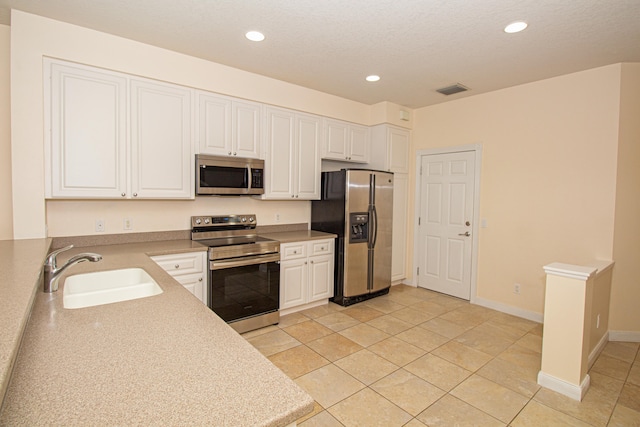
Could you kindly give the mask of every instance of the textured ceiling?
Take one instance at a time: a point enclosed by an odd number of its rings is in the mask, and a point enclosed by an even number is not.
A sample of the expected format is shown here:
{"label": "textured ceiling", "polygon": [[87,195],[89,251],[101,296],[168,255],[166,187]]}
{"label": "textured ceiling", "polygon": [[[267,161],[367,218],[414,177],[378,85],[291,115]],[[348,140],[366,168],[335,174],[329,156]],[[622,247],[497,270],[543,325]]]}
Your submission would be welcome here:
{"label": "textured ceiling", "polygon": [[[0,23],[9,24],[9,8],[13,8],[154,45],[278,79],[368,104],[387,101],[414,108],[618,62],[640,62],[640,0],[255,0],[0,0]],[[471,91],[447,97],[434,91],[457,82],[469,87]],[[523,32],[509,35],[503,32],[504,25],[516,20],[526,20],[530,27]],[[264,32],[267,40],[258,44],[247,41],[243,34],[252,28]],[[365,83],[364,76],[377,73],[383,78],[377,83]]]}

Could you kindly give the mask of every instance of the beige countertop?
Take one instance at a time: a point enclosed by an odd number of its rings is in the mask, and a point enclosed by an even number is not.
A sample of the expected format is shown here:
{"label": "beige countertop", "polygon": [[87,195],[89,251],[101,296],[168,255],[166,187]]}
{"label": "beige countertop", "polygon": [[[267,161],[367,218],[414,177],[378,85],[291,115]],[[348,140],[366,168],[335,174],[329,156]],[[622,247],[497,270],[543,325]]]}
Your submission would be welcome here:
{"label": "beige countertop", "polygon": [[42,262],[48,252],[52,239],[29,239],[27,240],[0,240],[0,386],[0,403],[5,394],[9,381],[11,372],[18,353],[19,344],[28,320],[31,307],[36,294],[36,285],[42,269]]}
{"label": "beige countertop", "polygon": [[285,243],[311,240],[332,239],[337,237],[337,235],[313,230],[300,230],[298,231],[290,231],[266,233],[260,233],[260,236],[280,241],[281,243]]}
{"label": "beige countertop", "polygon": [[[204,246],[188,240],[75,248],[60,256],[60,263],[79,252],[96,252],[104,255],[100,263],[84,262],[70,268],[61,278],[59,292],[48,294],[37,290],[32,312],[0,415],[0,425],[175,425],[286,426],[313,409],[313,399],[210,310],[150,259],[149,255],[207,250]],[[164,292],[160,295],[112,304],[71,310],[61,307],[65,276],[92,271],[134,267],[143,267],[158,283]],[[37,266],[47,249],[32,254],[20,253],[21,257],[31,256]],[[25,278],[25,287],[33,286],[34,276]]]}

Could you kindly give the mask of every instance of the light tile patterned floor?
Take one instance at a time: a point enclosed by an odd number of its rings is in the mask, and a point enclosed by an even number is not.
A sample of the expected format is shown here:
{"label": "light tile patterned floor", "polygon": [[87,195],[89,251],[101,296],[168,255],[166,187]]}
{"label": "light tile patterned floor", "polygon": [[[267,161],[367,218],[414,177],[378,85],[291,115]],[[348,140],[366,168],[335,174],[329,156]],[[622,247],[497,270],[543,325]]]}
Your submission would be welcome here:
{"label": "light tile patterned floor", "polygon": [[591,387],[581,403],[536,385],[541,356],[542,325],[478,306],[428,290],[399,285],[393,287],[388,295],[345,308],[333,303],[282,317],[280,324],[248,333],[243,336],[316,400],[315,411],[297,422],[301,427],[326,426],[518,426],[640,426],[640,356],[638,343],[609,342],[591,370]]}

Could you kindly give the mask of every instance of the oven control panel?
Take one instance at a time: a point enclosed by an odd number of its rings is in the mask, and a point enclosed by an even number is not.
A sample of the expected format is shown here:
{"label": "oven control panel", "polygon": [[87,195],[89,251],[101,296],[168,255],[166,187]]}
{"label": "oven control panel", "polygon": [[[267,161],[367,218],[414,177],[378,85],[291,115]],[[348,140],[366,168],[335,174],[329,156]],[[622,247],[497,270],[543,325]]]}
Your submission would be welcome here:
{"label": "oven control panel", "polygon": [[210,227],[214,228],[217,227],[236,226],[240,225],[245,226],[256,226],[256,214],[247,214],[245,215],[229,215],[207,216],[191,216],[191,224],[192,228]]}

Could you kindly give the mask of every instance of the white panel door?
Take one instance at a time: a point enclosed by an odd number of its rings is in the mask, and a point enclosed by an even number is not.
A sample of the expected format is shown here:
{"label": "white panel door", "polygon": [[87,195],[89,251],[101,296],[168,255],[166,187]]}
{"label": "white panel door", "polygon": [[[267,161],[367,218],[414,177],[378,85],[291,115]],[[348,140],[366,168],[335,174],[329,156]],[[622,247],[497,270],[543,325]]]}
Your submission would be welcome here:
{"label": "white panel door", "polygon": [[472,228],[474,207],[475,171],[475,151],[462,152],[421,156],[419,239],[419,261],[418,286],[468,300],[470,298],[472,255]]}
{"label": "white panel door", "polygon": [[260,154],[260,143],[261,115],[262,107],[260,104],[247,101],[234,101],[232,106],[233,116],[233,127],[232,136],[234,147],[233,155],[237,155],[238,157],[259,158]]}
{"label": "white panel door", "polygon": [[307,302],[306,290],[308,286],[307,280],[308,276],[308,269],[307,258],[298,260],[282,261],[280,267],[280,281],[281,285],[280,294],[280,310],[303,304]]}
{"label": "white panel door", "polygon": [[321,120],[318,116],[298,115],[296,120],[297,124],[298,145],[297,146],[297,170],[295,190],[295,198],[305,200],[320,200],[321,163],[321,155],[320,151],[321,137]]}
{"label": "white panel door", "polygon": [[269,199],[289,199],[294,197],[294,187],[295,171],[297,164],[295,156],[296,152],[295,141],[295,115],[291,112],[268,107],[266,110],[266,126],[267,128],[265,170],[266,168],[265,193],[262,198]]}
{"label": "white panel door", "polygon": [[204,92],[197,93],[198,101],[198,126],[199,152],[208,154],[219,155],[232,155],[231,117],[232,117],[231,107],[232,103],[229,99],[212,95]]}
{"label": "white panel door", "polygon": [[45,104],[45,117],[50,119],[51,138],[50,153],[51,162],[47,165],[47,197],[117,198],[126,193],[126,178],[127,174],[126,153],[127,148],[126,141],[127,116],[126,101],[126,79],[118,75],[105,72],[100,72],[78,65],[65,65],[46,61],[45,66],[50,65],[50,93],[45,93],[45,97],[51,101]]}
{"label": "white panel door", "polygon": [[342,160],[347,160],[348,155],[347,152],[347,141],[348,135],[347,130],[348,126],[345,122],[337,121],[329,119],[325,119],[325,138],[323,154],[323,158],[327,159]]}
{"label": "white panel door", "polygon": [[309,278],[310,282],[309,291],[308,302],[313,302],[323,299],[327,299],[333,296],[333,255],[327,255],[323,256],[309,257]]}
{"label": "white panel door", "polygon": [[349,134],[348,155],[350,161],[357,162],[368,163],[370,158],[369,154],[370,136],[370,131],[367,126],[350,125],[348,130]]}
{"label": "white panel door", "polygon": [[193,174],[194,168],[191,134],[191,90],[178,86],[142,80],[131,80],[131,105],[132,117],[131,121],[132,163],[132,197],[137,198],[194,198]]}

